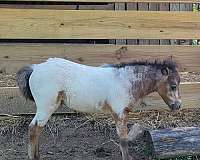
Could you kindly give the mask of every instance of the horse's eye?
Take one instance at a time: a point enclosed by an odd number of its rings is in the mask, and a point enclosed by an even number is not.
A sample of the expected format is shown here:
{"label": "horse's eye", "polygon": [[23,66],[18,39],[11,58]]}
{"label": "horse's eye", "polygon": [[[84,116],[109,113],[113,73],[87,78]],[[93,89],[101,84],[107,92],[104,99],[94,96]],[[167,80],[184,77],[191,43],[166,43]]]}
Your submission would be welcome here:
{"label": "horse's eye", "polygon": [[172,85],[171,88],[172,91],[175,91],[177,87],[176,85]]}

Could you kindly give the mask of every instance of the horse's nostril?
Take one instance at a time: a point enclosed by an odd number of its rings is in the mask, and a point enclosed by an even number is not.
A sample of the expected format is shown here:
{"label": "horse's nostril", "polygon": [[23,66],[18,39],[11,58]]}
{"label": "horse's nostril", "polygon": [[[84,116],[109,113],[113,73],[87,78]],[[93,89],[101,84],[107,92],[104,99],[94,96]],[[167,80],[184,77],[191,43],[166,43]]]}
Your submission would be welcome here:
{"label": "horse's nostril", "polygon": [[181,102],[178,102],[176,103],[178,110],[181,106]]}
{"label": "horse's nostril", "polygon": [[171,104],[172,111],[173,110],[175,110],[176,106],[175,108],[176,105],[175,104]]}
{"label": "horse's nostril", "polygon": [[171,109],[175,111],[175,110],[179,110],[181,106],[181,103],[177,101],[175,103],[171,104]]}
{"label": "horse's nostril", "polygon": [[174,109],[180,109],[181,105],[181,104],[178,100],[174,105]]}

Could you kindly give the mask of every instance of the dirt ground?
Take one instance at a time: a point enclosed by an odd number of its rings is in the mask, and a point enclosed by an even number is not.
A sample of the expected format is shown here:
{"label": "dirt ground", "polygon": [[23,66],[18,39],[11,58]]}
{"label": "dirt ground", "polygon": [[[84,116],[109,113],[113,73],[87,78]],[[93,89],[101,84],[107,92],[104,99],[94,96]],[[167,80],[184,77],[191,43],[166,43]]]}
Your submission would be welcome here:
{"label": "dirt ground", "polygon": [[[121,154],[118,146],[119,140],[113,123],[111,118],[101,115],[97,117],[96,115],[86,115],[78,114],[76,115],[54,115],[50,120],[45,127],[40,139],[40,147],[41,159],[46,160],[117,160],[121,160]],[[28,126],[34,115],[30,115],[26,116],[0,116],[0,160],[27,160],[27,134]],[[151,129],[176,127],[195,126],[200,127],[200,109],[196,108],[197,109],[186,109],[176,113],[172,113],[165,111],[145,111],[134,113],[130,115],[130,124],[138,123],[147,129]],[[145,138],[140,138],[133,142],[130,142],[129,147],[131,153],[135,153],[139,160],[154,160],[150,144]],[[16,86],[15,79],[15,75],[0,74],[0,87],[9,87]],[[182,82],[200,81],[200,73],[184,73],[180,75]],[[177,157],[173,159],[167,159],[170,160],[200,160],[200,157],[196,156],[190,156],[186,157]]]}
{"label": "dirt ground", "polygon": [[[100,115],[98,117],[95,115],[86,115],[79,114],[75,115],[54,115],[46,125],[40,139],[40,147],[41,159],[46,160],[117,160],[121,160],[120,150],[118,146],[119,140],[113,123],[111,118]],[[8,116],[0,117],[0,160],[27,160],[27,134],[28,126],[34,115],[30,115],[28,116],[20,116],[10,117]],[[169,112],[158,111],[140,112],[130,115],[130,121],[129,126],[135,123],[138,123],[147,129],[164,128],[183,126],[196,126],[200,127],[200,109],[183,110],[173,114]],[[130,152],[136,154],[139,160],[154,160],[151,148],[152,147],[148,140],[148,137],[145,138],[140,138],[135,141],[129,143]],[[199,157],[195,157],[189,156],[189,158],[181,157],[173,160],[196,160],[200,159]]]}
{"label": "dirt ground", "polygon": [[[116,134],[115,126],[102,119],[95,120],[91,117],[85,116],[65,116],[53,116],[46,126],[40,139],[40,147],[41,159],[48,160],[58,159],[61,160],[120,160],[121,157],[118,145],[118,138]],[[0,129],[0,159],[4,160],[13,160],[15,159],[20,160],[27,159],[27,133],[28,125],[33,117],[29,116],[27,117],[19,117],[9,118],[7,117],[1,118]],[[140,156],[143,159],[150,159],[149,154]]]}

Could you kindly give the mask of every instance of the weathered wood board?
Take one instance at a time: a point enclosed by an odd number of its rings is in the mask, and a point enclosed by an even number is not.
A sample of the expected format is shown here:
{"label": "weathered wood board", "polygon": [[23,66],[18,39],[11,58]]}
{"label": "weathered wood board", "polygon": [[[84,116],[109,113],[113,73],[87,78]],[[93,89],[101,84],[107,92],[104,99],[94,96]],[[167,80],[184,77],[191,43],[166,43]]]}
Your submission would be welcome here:
{"label": "weathered wood board", "polygon": [[[159,11],[160,7],[160,4],[158,3],[149,3],[149,9],[148,7],[149,11]],[[154,45],[159,45],[160,44],[160,40],[149,40],[149,44]]]}
{"label": "weathered wood board", "polygon": [[[35,113],[35,104],[32,102],[28,100],[28,101],[25,100],[20,93],[18,88],[16,87],[7,87],[3,88],[0,88],[0,114],[10,114],[31,113]],[[200,107],[200,83],[190,83],[188,84],[182,84],[180,90],[182,98],[183,104],[183,108],[195,108]],[[157,93],[153,93],[144,99],[144,101],[146,104],[146,106],[136,106],[135,108],[136,112],[138,110],[161,109],[169,109]],[[70,110],[65,106],[63,106],[58,109],[58,112],[65,112]]]}
{"label": "weathered wood board", "polygon": [[150,12],[142,11],[126,11],[82,10],[55,10],[33,9],[8,9],[0,8],[0,38],[3,39],[198,39],[200,36],[200,13],[196,12],[186,12],[148,11]]}
{"label": "weathered wood board", "polygon": [[156,158],[161,159],[179,156],[198,155],[200,155],[200,128],[196,127],[178,127],[180,128],[165,129],[161,129],[149,131],[151,139],[152,139],[154,150]]}
{"label": "weathered wood board", "polygon": [[[126,10],[126,4],[124,3],[115,3],[114,8],[115,11],[124,10]],[[115,40],[115,44],[121,45],[119,44],[123,45],[126,44],[126,39],[117,39]]]}
{"label": "weathered wood board", "polygon": [[103,4],[99,5],[101,4],[95,5],[90,5],[92,4],[88,5],[82,5],[84,4],[77,5],[79,6],[78,9],[81,10],[113,10],[114,8],[114,4],[113,3],[109,3],[107,4]]}
{"label": "weathered wood board", "polygon": [[9,4],[1,4],[1,1],[0,3],[0,8],[11,8],[15,9],[13,8],[18,9],[52,9],[56,10],[54,9],[59,10],[73,10],[71,9],[75,10],[76,9],[76,5],[60,5],[56,4],[58,5],[53,4],[49,5],[51,4],[46,5],[48,4],[43,5],[39,4],[11,4],[13,3]]}
{"label": "weathered wood board", "polygon": [[[126,5],[126,9],[129,10],[136,10],[134,11],[138,10],[138,3],[127,3]],[[138,44],[138,40],[136,39],[132,40],[134,39],[127,39],[127,44],[132,45],[137,45]]]}
{"label": "weathered wood board", "polygon": [[[148,46],[142,46],[120,45],[88,45],[80,44],[76,45],[64,44],[20,44],[9,43],[5,44],[0,44],[0,70],[6,71],[6,73],[14,73],[21,67],[28,64],[39,63],[43,62],[50,57],[60,57],[72,60],[73,61],[84,64],[97,66],[106,63],[115,63],[125,61],[130,61],[134,59],[162,58],[167,57],[172,55],[175,60],[180,64],[180,71],[200,71],[200,56],[199,52],[200,50],[200,46],[168,46],[164,45]],[[121,46],[125,49],[120,50]]]}
{"label": "weathered wood board", "polygon": [[[200,0],[44,0],[42,1],[48,2],[96,2],[94,3],[99,2],[112,2],[116,3],[125,2],[168,2],[172,3],[174,2],[178,3],[176,2],[185,3],[196,3],[200,2]],[[5,0],[8,1],[14,1],[12,2],[19,1],[25,1],[23,2],[30,1],[40,1],[42,0]]]}
{"label": "weathered wood board", "polygon": [[[138,3],[138,10],[141,11],[148,11],[149,9],[149,4],[147,3]],[[150,40],[146,39],[139,39],[138,41],[139,45],[149,45],[150,44]]]}

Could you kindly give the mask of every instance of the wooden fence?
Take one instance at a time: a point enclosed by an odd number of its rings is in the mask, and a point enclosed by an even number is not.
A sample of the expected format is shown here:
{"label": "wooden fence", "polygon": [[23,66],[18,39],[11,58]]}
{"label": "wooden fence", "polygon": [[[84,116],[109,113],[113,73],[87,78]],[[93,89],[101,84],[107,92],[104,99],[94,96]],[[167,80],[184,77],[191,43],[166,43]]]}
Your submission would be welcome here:
{"label": "wooden fence", "polygon": [[[14,73],[25,64],[42,62],[49,57],[63,57],[80,63],[92,65],[99,65],[105,63],[113,63],[132,60],[140,58],[163,58],[171,55],[180,65],[180,71],[187,72],[200,72],[200,47],[197,45],[192,45],[192,40],[196,40],[200,39],[200,12],[192,12],[193,8],[193,3],[200,3],[200,0],[69,0],[47,0],[43,1],[31,0],[7,0],[5,1],[0,1],[0,69],[6,72],[7,74]],[[27,109],[16,109],[19,108],[25,108],[24,103],[26,101],[19,96],[18,89],[14,88],[0,88],[1,102],[0,113],[18,113],[33,112],[31,103]],[[184,104],[184,107],[199,107],[200,99],[200,83],[188,83],[181,85]],[[157,96],[150,96],[148,105],[153,106],[153,105],[166,107]]]}

